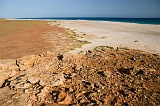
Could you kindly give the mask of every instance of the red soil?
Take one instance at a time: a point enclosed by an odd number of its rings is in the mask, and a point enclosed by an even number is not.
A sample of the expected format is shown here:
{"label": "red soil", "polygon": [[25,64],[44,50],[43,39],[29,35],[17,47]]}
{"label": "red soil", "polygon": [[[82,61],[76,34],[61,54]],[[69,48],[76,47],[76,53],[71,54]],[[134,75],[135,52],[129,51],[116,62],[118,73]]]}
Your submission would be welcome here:
{"label": "red soil", "polygon": [[[70,38],[68,33],[65,29],[55,26],[51,26],[48,24],[47,23],[49,22],[39,21],[24,21],[6,20],[0,20],[0,27],[2,27],[0,30],[0,59],[15,58],[19,58],[27,55],[36,54],[41,54],[41,53],[49,50],[49,51],[54,49],[54,46],[52,45],[56,44],[57,45],[56,49],[59,45],[59,42],[62,41],[66,41],[73,42],[73,39]],[[55,40],[58,35],[58,33],[61,33],[61,35],[66,36],[65,39],[63,37],[59,38],[58,39],[53,41],[51,45],[51,42],[46,42],[47,38],[44,38],[43,35],[44,35],[47,37],[46,33],[51,32],[52,33],[52,37],[55,37]],[[62,44],[66,46],[65,42]],[[72,46],[75,44],[73,43],[71,46]]]}

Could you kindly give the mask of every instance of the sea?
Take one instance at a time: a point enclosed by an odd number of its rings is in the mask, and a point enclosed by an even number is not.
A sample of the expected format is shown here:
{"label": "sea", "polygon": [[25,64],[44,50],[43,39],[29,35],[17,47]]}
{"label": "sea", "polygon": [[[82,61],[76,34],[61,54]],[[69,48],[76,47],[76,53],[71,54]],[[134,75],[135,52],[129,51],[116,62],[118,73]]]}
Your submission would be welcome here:
{"label": "sea", "polygon": [[160,25],[160,18],[111,18],[97,17],[46,17],[48,18],[44,17],[46,18],[18,18],[16,19],[27,20],[83,20],[98,21],[104,21],[119,22],[123,22],[132,23],[145,24],[149,24]]}

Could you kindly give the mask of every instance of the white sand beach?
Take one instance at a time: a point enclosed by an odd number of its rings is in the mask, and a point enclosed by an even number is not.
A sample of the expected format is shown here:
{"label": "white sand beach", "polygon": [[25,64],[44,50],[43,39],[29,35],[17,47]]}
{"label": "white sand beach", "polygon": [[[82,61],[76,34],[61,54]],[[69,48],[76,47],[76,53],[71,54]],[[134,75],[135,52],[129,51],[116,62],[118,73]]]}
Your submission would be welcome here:
{"label": "white sand beach", "polygon": [[145,51],[153,53],[160,54],[160,25],[139,24],[130,23],[114,22],[94,21],[85,21],[80,20],[76,21],[60,21],[62,27],[69,28],[81,36],[81,37],[77,39],[84,40],[91,42],[91,44],[87,44],[82,46],[82,48],[78,48],[70,52],[71,53],[79,53],[79,52],[93,49],[98,46],[110,46],[116,48],[118,47],[123,48],[136,49]]}

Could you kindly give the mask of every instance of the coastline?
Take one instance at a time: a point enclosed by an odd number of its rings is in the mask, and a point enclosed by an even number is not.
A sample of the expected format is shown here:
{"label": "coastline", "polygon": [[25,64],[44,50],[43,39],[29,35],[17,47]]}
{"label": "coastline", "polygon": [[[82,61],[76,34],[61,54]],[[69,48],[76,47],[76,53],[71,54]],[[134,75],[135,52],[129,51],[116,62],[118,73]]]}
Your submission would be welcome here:
{"label": "coastline", "polygon": [[94,21],[104,21],[117,22],[132,23],[143,24],[147,24],[160,25],[160,18],[126,18],[118,17],[120,18],[106,17],[42,17],[40,18],[18,18],[16,19],[31,20],[52,20],[50,21],[55,20],[68,20],[66,21],[70,20],[74,20],[79,21],[79,20]]}
{"label": "coastline", "polygon": [[90,42],[91,42],[91,44],[87,44],[82,46],[82,48],[78,48],[73,51],[69,52],[75,54],[80,52],[82,51],[84,52],[88,50],[88,49],[92,49],[91,50],[98,46],[109,46],[115,48],[123,48],[136,49],[152,53],[159,54],[160,54],[160,42],[159,44],[160,38],[160,33],[159,28],[160,30],[160,25],[141,24],[131,23],[118,22],[102,21],[90,21],[84,20],[86,21],[78,20],[60,20],[59,22],[61,27],[68,28],[75,31],[74,32],[80,37],[77,37],[78,39],[83,41],[84,40]]}
{"label": "coastline", "polygon": [[102,21],[88,20],[47,20],[41,19],[43,20],[35,19],[11,19],[5,18],[8,20],[26,20],[31,21],[29,20],[38,21],[48,21],[51,26],[55,25],[56,24],[61,27],[64,28],[71,30],[73,33],[77,34],[76,38],[81,41],[85,41],[90,42],[89,44],[85,44],[80,48],[75,48],[75,50],[72,50],[68,53],[75,54],[82,52],[86,52],[88,50],[92,50],[98,46],[106,46],[116,48],[121,48],[136,49],[148,52],[158,54],[159,56],[160,52],[160,42],[159,44],[160,38],[160,33],[159,28],[160,30],[160,25],[148,24],[131,23],[125,22]]}

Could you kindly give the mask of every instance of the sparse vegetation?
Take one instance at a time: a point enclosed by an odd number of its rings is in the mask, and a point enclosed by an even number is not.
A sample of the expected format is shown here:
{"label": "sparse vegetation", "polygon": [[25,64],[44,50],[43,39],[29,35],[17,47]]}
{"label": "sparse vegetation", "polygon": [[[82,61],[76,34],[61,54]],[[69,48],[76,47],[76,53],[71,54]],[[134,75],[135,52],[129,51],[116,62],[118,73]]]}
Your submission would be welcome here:
{"label": "sparse vegetation", "polygon": [[113,47],[109,46],[99,46],[94,49],[96,50],[100,50],[104,51],[109,48],[110,49],[115,49]]}
{"label": "sparse vegetation", "polygon": [[68,28],[65,30],[70,34],[70,38],[74,39],[77,43],[77,44],[73,46],[73,47],[68,50],[64,51],[67,52],[73,50],[75,50],[75,48],[81,48],[82,46],[82,45],[86,44],[90,44],[91,42],[83,40],[77,40],[78,37],[82,37],[78,35],[80,34],[76,34],[76,32],[73,32],[75,31]]}
{"label": "sparse vegetation", "polygon": [[[49,23],[52,21],[40,21],[20,20],[8,20],[0,19],[0,52],[1,50],[0,57],[1,59],[12,58],[18,58],[27,55],[35,54],[39,54],[46,51],[51,50],[55,51],[55,53],[64,53],[65,51],[74,50],[74,48],[79,48],[84,44],[86,44],[90,42],[77,40],[78,35],[72,30],[63,28],[57,25],[51,27]],[[56,21],[55,22],[59,24],[61,23],[57,21]],[[63,42],[64,43],[59,43],[59,42]]]}

